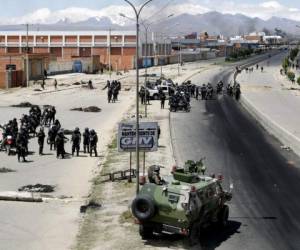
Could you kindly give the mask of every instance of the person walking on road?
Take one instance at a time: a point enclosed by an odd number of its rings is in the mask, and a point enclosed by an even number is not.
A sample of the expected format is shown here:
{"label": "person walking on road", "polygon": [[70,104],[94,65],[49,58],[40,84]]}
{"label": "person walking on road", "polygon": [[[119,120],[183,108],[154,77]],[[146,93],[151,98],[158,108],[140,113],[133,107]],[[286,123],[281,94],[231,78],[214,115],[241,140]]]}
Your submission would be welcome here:
{"label": "person walking on road", "polygon": [[95,132],[96,131],[92,129],[90,132],[90,154],[91,158],[94,150],[95,156],[96,157],[98,156],[97,152],[97,148],[98,138],[97,133]]}
{"label": "person walking on road", "polygon": [[42,127],[41,126],[40,130],[37,135],[38,139],[39,151],[39,155],[43,155],[44,142],[45,138],[46,134],[45,136],[44,128]]}
{"label": "person walking on road", "polygon": [[81,135],[80,131],[78,127],[76,127],[72,135],[71,142],[72,140],[72,156],[74,156],[75,150],[78,158],[79,155],[80,146],[81,140]]}
{"label": "person walking on road", "polygon": [[55,90],[57,90],[57,86],[58,84],[56,79],[54,79],[54,86]]}

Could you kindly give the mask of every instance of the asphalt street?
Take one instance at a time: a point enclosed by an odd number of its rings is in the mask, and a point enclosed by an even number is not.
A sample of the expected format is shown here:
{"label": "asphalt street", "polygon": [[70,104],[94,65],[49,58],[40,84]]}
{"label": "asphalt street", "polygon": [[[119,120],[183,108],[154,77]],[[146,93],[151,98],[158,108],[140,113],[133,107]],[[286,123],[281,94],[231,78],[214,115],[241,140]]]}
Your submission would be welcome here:
{"label": "asphalt street", "polygon": [[[198,160],[202,157],[206,157],[205,163],[209,173],[222,173],[225,179],[224,186],[228,188],[230,183],[234,184],[233,199],[230,203],[230,223],[226,230],[222,231],[209,230],[204,232],[200,240],[202,249],[254,249],[258,250],[277,249],[300,249],[300,198],[300,191],[299,187],[300,179],[299,159],[294,153],[284,151],[280,148],[281,143],[269,134],[242,108],[240,104],[224,93],[210,101],[193,101],[191,113],[171,113],[171,121],[173,142],[176,159],[178,164],[182,164],[188,159]],[[191,79],[193,83],[200,84],[209,82],[216,83],[221,79],[226,83],[231,79],[232,69],[225,68],[206,74],[198,75]]]}

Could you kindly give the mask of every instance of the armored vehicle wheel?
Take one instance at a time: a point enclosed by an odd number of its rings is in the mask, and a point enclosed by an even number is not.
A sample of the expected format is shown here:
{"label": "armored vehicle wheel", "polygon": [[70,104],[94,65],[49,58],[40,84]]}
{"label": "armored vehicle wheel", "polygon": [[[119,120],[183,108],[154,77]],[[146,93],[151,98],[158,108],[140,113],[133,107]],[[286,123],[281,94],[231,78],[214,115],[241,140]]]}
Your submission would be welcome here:
{"label": "armored vehicle wheel", "polygon": [[132,212],[135,217],[139,220],[142,221],[146,221],[150,219],[154,216],[155,210],[155,208],[153,200],[148,196],[142,195],[140,195],[136,197],[132,203]]}
{"label": "armored vehicle wheel", "polygon": [[221,210],[220,210],[218,218],[218,223],[220,228],[222,228],[226,227],[228,223],[229,211],[229,207],[226,205],[225,204]]}
{"label": "armored vehicle wheel", "polygon": [[151,239],[153,236],[153,228],[151,226],[141,225],[139,227],[139,231],[140,235],[142,238],[143,239]]}

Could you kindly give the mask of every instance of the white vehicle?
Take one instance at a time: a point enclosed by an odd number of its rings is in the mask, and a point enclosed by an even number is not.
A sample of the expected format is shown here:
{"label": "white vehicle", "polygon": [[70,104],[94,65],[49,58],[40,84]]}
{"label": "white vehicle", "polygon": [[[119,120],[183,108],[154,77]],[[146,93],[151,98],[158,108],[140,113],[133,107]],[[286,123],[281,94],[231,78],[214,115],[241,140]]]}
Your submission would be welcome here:
{"label": "white vehicle", "polygon": [[159,98],[159,90],[162,89],[162,90],[165,94],[167,99],[168,97],[169,99],[169,89],[174,87],[166,85],[158,85],[151,89],[152,88],[147,88],[148,92],[149,90],[150,95],[150,99],[158,100]]}

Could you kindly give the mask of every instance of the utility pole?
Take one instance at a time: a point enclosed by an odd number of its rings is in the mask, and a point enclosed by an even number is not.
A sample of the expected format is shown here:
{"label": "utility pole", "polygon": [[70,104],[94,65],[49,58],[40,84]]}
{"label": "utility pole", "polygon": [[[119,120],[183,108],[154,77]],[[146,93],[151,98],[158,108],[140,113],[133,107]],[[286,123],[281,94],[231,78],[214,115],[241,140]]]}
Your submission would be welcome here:
{"label": "utility pole", "polygon": [[26,27],[26,87],[29,87],[29,25],[27,22]]}
{"label": "utility pole", "polygon": [[109,53],[108,58],[109,56],[108,60],[109,58],[109,75],[111,79],[111,28],[109,28]]}
{"label": "utility pole", "polygon": [[146,54],[145,61],[146,59],[145,72],[145,99],[144,97],[145,103],[144,103],[145,105],[145,116],[147,119],[147,79],[148,69],[147,71],[148,65],[148,31],[149,25],[147,28],[145,25],[146,37]]}
{"label": "utility pole", "polygon": [[179,40],[178,45],[178,50],[179,48],[178,55],[178,78],[180,76],[180,72],[181,60],[182,60],[181,55],[181,45]]}
{"label": "utility pole", "polygon": [[140,169],[140,161],[139,152],[140,154],[139,135],[139,63],[138,65],[139,59],[139,20],[142,9],[148,4],[153,0],[150,0],[146,1],[138,10],[129,0],[123,0],[126,2],[132,7],[135,13],[136,17],[136,68],[136,174],[137,178],[136,187],[136,192],[138,195],[139,191],[139,183],[140,173],[139,175]]}

